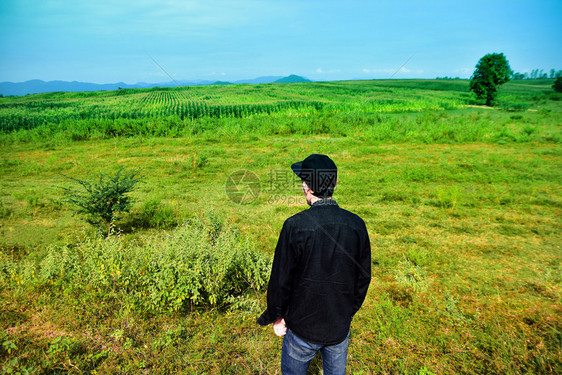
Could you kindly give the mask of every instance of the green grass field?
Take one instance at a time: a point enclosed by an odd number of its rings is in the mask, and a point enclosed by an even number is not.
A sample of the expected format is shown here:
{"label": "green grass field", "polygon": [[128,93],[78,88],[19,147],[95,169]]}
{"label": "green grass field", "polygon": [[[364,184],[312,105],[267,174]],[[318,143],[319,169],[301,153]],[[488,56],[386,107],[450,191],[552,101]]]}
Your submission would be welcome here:
{"label": "green grass field", "polygon": [[[552,80],[527,80],[508,83],[501,89],[496,108],[482,107],[467,91],[467,80],[391,80],[219,86],[84,93],[56,93],[0,98],[0,344],[0,366],[4,373],[114,373],[279,374],[281,339],[254,322],[265,306],[265,283],[270,259],[284,219],[307,208],[298,183],[290,173],[290,164],[314,152],[330,154],[341,171],[334,197],[341,206],[365,218],[372,243],[373,278],[365,304],[352,323],[348,370],[349,374],[554,374],[562,372],[561,244],[562,204],[561,96],[551,91]],[[120,216],[114,226],[121,233],[103,239],[64,202],[64,188],[73,185],[65,176],[89,179],[100,173],[112,174],[121,168],[141,170],[146,179],[131,195],[136,201],[130,213]],[[254,173],[259,182],[260,195],[241,204],[232,201],[226,192],[229,176],[242,169]],[[195,263],[182,258],[189,249],[208,249],[215,260]],[[248,266],[234,271],[220,261],[234,257]],[[321,361],[315,359],[309,373],[320,374]],[[249,281],[242,291],[233,280]],[[199,279],[204,289],[190,290]]]}

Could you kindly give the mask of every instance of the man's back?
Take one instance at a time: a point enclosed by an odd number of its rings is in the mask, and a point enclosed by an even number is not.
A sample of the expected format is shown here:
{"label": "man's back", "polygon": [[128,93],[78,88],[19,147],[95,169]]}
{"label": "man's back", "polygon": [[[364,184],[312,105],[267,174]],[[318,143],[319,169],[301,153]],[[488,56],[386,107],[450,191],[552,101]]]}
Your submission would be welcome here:
{"label": "man's back", "polygon": [[[339,207],[333,199],[325,199],[317,202],[310,208],[287,219],[283,227],[277,246],[270,282],[280,287],[270,287],[268,291],[268,303],[277,299],[282,302],[285,311],[280,311],[288,327],[305,340],[318,344],[329,345],[341,342],[347,335],[352,318],[359,308],[365,297],[370,278],[370,248],[368,234],[363,220],[356,215]],[[285,301],[286,290],[290,290],[290,298]]]}

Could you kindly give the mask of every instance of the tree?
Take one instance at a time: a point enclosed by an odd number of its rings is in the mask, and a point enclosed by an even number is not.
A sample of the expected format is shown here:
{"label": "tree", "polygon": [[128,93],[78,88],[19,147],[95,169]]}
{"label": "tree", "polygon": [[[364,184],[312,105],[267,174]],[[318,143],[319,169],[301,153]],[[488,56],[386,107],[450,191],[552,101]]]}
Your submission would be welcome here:
{"label": "tree", "polygon": [[470,85],[470,90],[475,93],[477,99],[486,99],[486,105],[492,105],[496,97],[499,86],[509,81],[510,77],[512,74],[509,64],[503,53],[493,53],[486,55],[480,59],[471,78]]}
{"label": "tree", "polygon": [[540,69],[533,69],[530,74],[530,79],[536,79],[538,78],[539,70]]}
{"label": "tree", "polygon": [[115,175],[111,176],[100,174],[97,181],[91,182],[65,176],[79,184],[84,191],[78,191],[68,188],[63,188],[67,193],[66,201],[75,206],[75,213],[84,215],[87,222],[102,230],[107,228],[107,235],[111,234],[111,228],[117,214],[123,212],[129,212],[132,205],[132,198],[126,194],[131,192],[137,183],[142,182],[144,176],[140,176],[138,171],[124,172],[121,168]]}
{"label": "tree", "polygon": [[562,77],[558,77],[554,82],[553,86],[552,86],[555,91],[561,93],[562,93]]}

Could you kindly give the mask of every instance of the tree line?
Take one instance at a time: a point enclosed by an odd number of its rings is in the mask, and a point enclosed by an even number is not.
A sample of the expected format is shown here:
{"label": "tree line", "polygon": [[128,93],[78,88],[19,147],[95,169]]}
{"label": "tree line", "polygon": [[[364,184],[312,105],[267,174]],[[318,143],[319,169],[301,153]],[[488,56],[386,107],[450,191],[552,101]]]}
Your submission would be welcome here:
{"label": "tree line", "polygon": [[530,73],[524,72],[526,73],[512,72],[512,80],[533,79],[549,79],[547,78],[553,79],[557,78],[562,77],[562,70],[550,69],[549,73],[545,72],[544,69],[533,69]]}

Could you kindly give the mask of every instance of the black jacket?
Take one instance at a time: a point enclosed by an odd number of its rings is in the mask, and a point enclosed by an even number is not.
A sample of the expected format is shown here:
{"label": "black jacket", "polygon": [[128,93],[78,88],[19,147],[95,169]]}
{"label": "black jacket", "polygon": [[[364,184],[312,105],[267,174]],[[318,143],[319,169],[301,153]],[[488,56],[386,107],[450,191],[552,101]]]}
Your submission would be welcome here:
{"label": "black jacket", "polygon": [[267,309],[258,319],[259,325],[267,325],[283,317],[288,328],[301,338],[312,343],[323,345],[331,345],[339,343],[344,340],[348,333],[353,315],[357,312],[365,298],[371,278],[370,242],[364,221],[358,216],[339,207],[333,199],[325,199],[316,202],[308,209],[293,216],[285,221],[277,244],[267,294]]}

